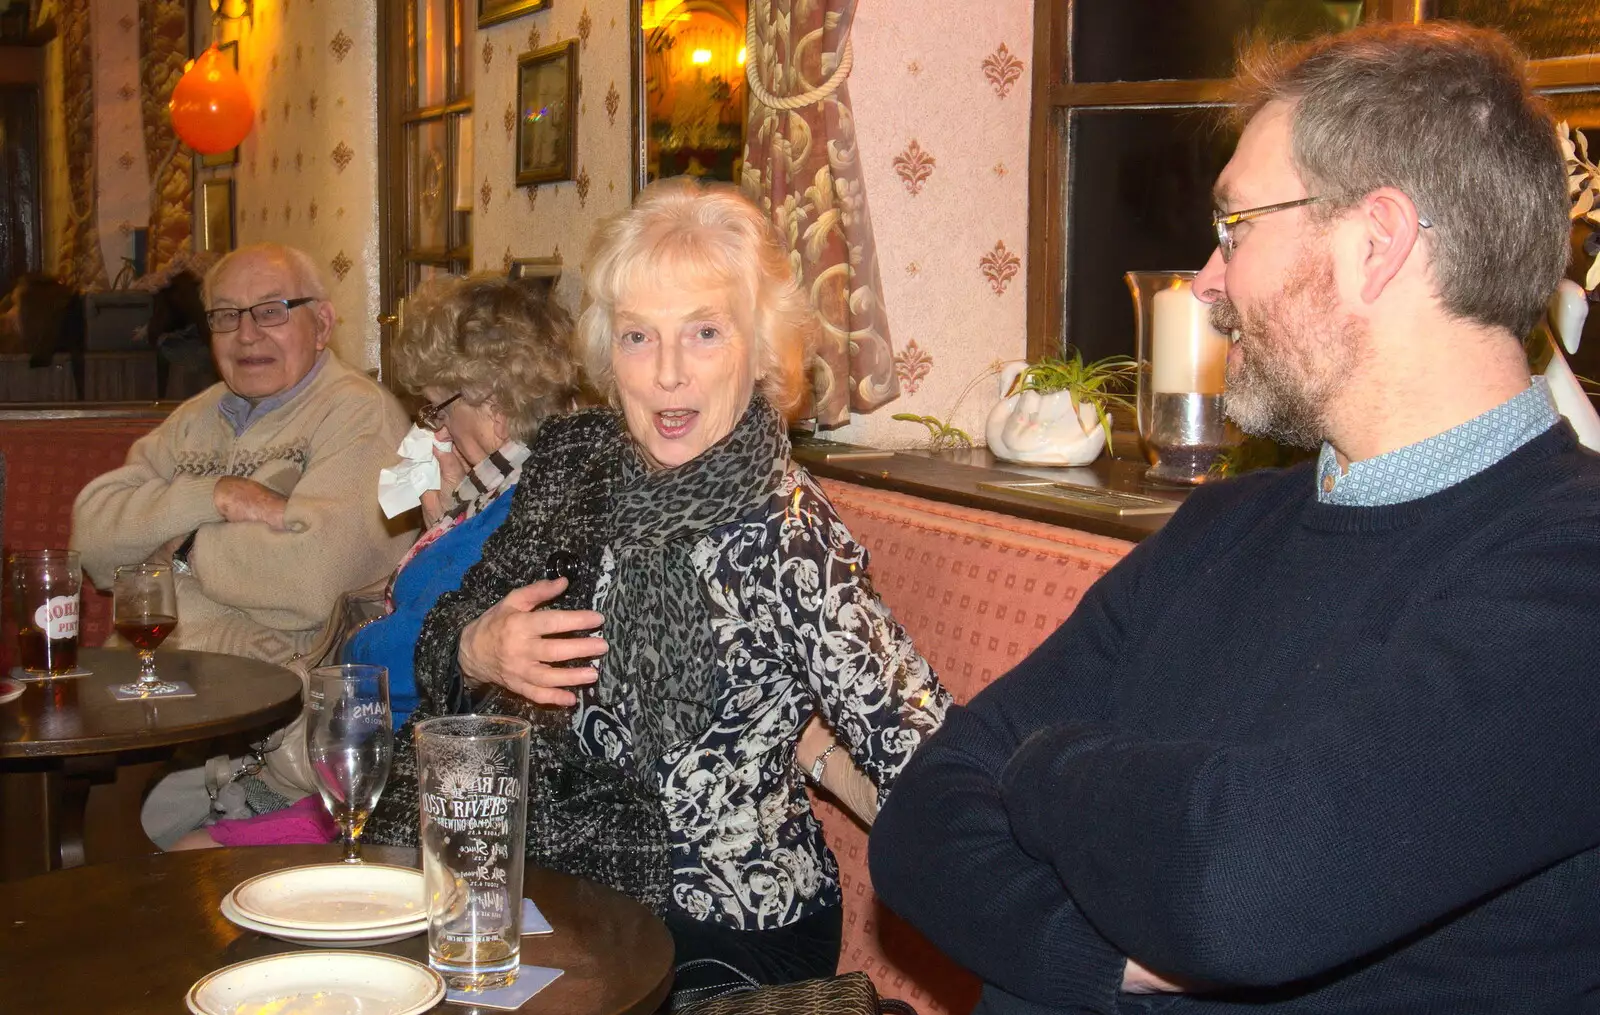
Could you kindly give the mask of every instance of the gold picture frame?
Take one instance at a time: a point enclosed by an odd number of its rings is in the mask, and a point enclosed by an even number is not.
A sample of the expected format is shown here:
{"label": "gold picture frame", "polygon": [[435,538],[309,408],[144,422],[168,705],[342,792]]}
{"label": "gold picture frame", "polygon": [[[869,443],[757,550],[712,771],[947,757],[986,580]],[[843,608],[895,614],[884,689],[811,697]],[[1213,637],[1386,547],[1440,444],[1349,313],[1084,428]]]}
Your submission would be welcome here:
{"label": "gold picture frame", "polygon": [[206,180],[201,188],[201,202],[200,229],[201,249],[219,254],[226,253],[234,249],[235,241],[233,208],[234,204],[234,181],[230,178]]}
{"label": "gold picture frame", "polygon": [[483,27],[509,20],[528,14],[549,9],[553,0],[478,0],[478,26]]}
{"label": "gold picture frame", "polygon": [[575,179],[577,136],[578,90],[578,41],[573,39],[524,54],[518,59],[516,97],[519,112],[513,156],[516,184],[523,186]]}

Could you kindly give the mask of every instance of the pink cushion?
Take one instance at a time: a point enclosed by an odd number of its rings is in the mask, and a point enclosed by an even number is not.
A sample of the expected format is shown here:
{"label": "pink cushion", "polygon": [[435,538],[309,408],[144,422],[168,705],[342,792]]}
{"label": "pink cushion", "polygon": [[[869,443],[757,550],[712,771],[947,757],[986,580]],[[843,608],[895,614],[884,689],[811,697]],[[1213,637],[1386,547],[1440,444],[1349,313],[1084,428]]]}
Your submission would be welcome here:
{"label": "pink cushion", "polygon": [[[1132,543],[980,510],[954,506],[825,479],[821,484],[854,537],[871,552],[869,574],[877,591],[958,702],[964,702],[1024,658],[1068,617],[1088,587],[1132,548]],[[866,832],[831,802],[819,801],[816,808],[839,864],[844,898],[844,937],[839,970],[868,972],[882,994],[908,999],[923,1015],[955,1015],[971,1011],[977,997],[978,982],[882,905],[872,893],[867,865]]]}

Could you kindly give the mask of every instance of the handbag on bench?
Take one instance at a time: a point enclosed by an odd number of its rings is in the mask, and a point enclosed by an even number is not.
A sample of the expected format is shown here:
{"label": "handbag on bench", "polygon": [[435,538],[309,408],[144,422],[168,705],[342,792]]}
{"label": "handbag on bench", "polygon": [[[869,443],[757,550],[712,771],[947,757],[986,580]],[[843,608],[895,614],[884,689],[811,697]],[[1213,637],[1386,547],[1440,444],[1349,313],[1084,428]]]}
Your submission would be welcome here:
{"label": "handbag on bench", "polygon": [[681,1009],[679,1015],[916,1015],[915,1009],[906,1002],[895,999],[880,999],[870,978],[863,972],[853,972],[837,976],[759,988],[725,995]]}

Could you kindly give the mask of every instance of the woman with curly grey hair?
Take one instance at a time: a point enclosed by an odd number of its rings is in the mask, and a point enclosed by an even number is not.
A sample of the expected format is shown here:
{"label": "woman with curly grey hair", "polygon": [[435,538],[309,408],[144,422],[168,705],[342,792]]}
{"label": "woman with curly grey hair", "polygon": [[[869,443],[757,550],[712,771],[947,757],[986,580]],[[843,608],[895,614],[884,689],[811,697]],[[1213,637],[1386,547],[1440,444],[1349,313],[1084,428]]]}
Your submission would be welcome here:
{"label": "woman with curly grey hair", "polygon": [[[676,944],[675,1007],[731,990],[832,975],[839,956],[842,902],[838,874],[804,787],[853,761],[881,799],[922,741],[940,725],[950,698],[865,579],[865,557],[811,477],[791,460],[785,420],[802,390],[813,318],[766,217],[737,192],[676,179],[654,185],[599,229],[586,276],[588,304],[577,331],[589,381],[612,405],[547,422],[532,447],[528,466],[540,479],[519,489],[506,522],[485,545],[482,559],[430,614],[416,646],[417,677],[424,708],[441,712],[509,711],[542,723],[535,750],[586,767],[575,783],[610,794],[587,812],[594,839],[574,863],[612,862],[609,881],[662,910]],[[837,753],[802,735],[819,715],[837,737]]]}
{"label": "woman with curly grey hair", "polygon": [[417,703],[411,656],[422,621],[440,594],[455,588],[468,567],[477,562],[486,538],[507,517],[512,491],[521,477],[531,441],[546,417],[573,409],[579,393],[578,371],[571,354],[572,319],[563,307],[526,285],[500,276],[483,274],[463,278],[445,277],[425,282],[408,302],[406,318],[392,350],[397,385],[428,400],[417,412],[418,424],[435,432],[436,444],[450,444],[450,452],[435,450],[443,482],[440,489],[422,495],[425,530],[391,578],[388,615],[361,628],[344,649],[344,659],[387,666],[395,725],[401,725]]}

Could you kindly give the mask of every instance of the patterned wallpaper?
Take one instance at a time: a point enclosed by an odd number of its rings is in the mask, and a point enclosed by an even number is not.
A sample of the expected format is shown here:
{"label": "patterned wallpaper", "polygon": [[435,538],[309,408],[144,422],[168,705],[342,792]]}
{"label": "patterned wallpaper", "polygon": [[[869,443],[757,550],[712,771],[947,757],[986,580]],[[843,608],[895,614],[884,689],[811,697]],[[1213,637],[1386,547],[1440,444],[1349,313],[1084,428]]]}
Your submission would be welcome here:
{"label": "patterned wallpaper", "polygon": [[[925,436],[922,427],[889,419],[897,411],[940,416],[981,439],[983,417],[998,397],[992,377],[966,388],[996,361],[1024,356],[1028,137],[1032,44],[1032,4],[1024,0],[988,4],[977,18],[969,1],[891,0],[858,6],[851,92],[902,390],[902,398],[834,433],[838,439],[892,446],[915,445]],[[581,262],[595,222],[630,202],[629,31],[627,0],[555,0],[550,9],[477,31],[474,68],[474,267],[500,271],[510,258],[561,256],[566,267],[557,292],[575,310],[581,291]],[[376,18],[371,0],[258,0],[254,28],[227,28],[226,38],[241,38],[241,71],[258,102],[258,122],[234,171],[240,241],[281,240],[307,247],[326,269],[343,322],[337,346],[351,361],[375,366],[377,293],[376,120]],[[532,187],[515,186],[512,162],[516,57],[526,51],[573,38],[579,39],[578,180]]]}
{"label": "patterned wallpaper", "polygon": [[[596,221],[630,204],[630,55],[629,6],[626,0],[555,0],[547,10],[478,30],[474,118],[474,164],[478,202],[474,224],[474,268],[503,271],[511,258],[561,256],[564,267],[557,294],[575,312],[580,305],[582,261]],[[578,38],[579,99],[576,180],[530,187],[516,187],[513,164],[517,57],[522,53]]]}
{"label": "patterned wallpaper", "polygon": [[254,22],[225,23],[222,38],[240,41],[240,72],[257,107],[256,126],[240,146],[240,163],[229,168],[200,170],[201,179],[232,174],[235,181],[236,234],[239,245],[264,241],[288,243],[306,249],[321,266],[340,320],[333,346],[350,364],[369,369],[378,363],[379,261],[377,186],[377,5],[371,0],[256,0]]}
{"label": "patterned wallpaper", "polygon": [[890,419],[895,412],[932,415],[953,423],[981,442],[985,415],[998,398],[996,378],[981,376],[996,362],[1025,356],[1028,139],[1031,94],[1033,5],[1027,0],[1003,0],[976,8],[959,0],[894,0],[859,4],[852,34],[856,60],[849,84],[877,244],[878,259],[902,392],[899,399],[829,435],[836,439],[883,446],[919,446],[927,436],[922,426]]}
{"label": "patterned wallpaper", "polygon": [[150,175],[144,135],[139,86],[140,13],[137,0],[101,0],[89,7],[94,60],[93,91],[97,226],[104,265],[109,276],[114,278],[123,266],[123,258],[133,256],[131,229],[146,226],[150,219]]}

